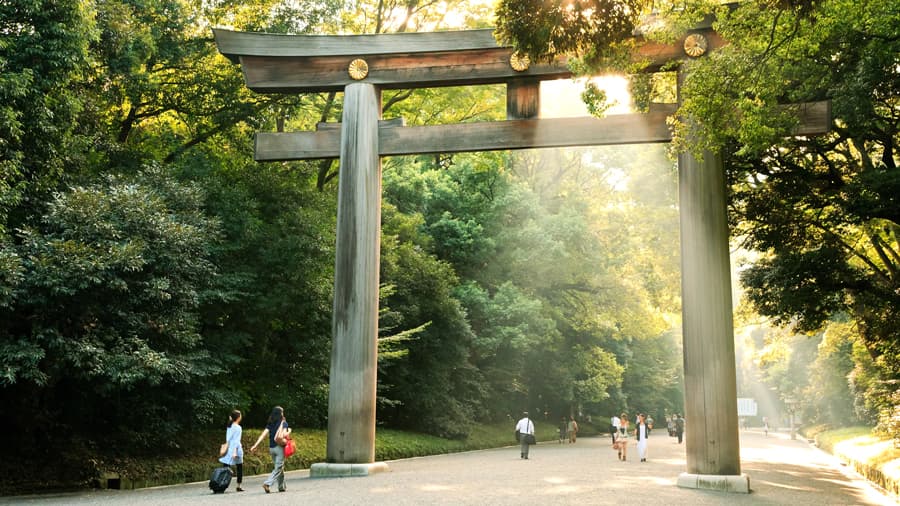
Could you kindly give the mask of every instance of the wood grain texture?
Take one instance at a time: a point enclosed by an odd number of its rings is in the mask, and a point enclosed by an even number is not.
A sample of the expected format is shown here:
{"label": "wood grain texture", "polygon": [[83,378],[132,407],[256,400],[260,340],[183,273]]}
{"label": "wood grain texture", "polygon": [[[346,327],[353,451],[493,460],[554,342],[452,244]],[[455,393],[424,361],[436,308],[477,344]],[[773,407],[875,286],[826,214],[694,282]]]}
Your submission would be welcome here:
{"label": "wood grain texture", "polygon": [[493,29],[489,29],[431,32],[410,32],[386,34],[340,35],[291,35],[232,31],[224,29],[212,28],[213,33],[220,52],[236,62],[238,56],[314,57],[323,56],[354,56],[385,55],[399,53],[418,53],[491,49],[501,47],[496,41],[493,35]]}
{"label": "wood grain texture", "polygon": [[373,463],[374,457],[377,356],[379,273],[381,214],[381,163],[377,152],[378,138],[377,122],[381,113],[380,94],[373,85],[357,83],[346,88],[340,144],[341,162],[339,179],[332,336],[326,459],[330,463]]}
{"label": "wood grain texture", "polygon": [[507,85],[507,119],[523,119],[538,118],[540,110],[540,81],[536,79],[508,81]]}
{"label": "wood grain texture", "polygon": [[[435,153],[446,153],[556,147],[668,142],[672,139],[665,120],[675,109],[669,107],[647,114],[616,115],[603,118],[554,118],[408,127],[399,127],[382,124],[379,128],[379,155],[384,156]],[[329,128],[315,132],[272,133],[257,133],[255,160],[266,161],[335,158],[339,156],[340,129]]]}
{"label": "wood grain texture", "polygon": [[[383,89],[435,87],[462,85],[494,84],[520,79],[543,79],[547,80],[567,78],[572,75],[563,57],[551,63],[532,64],[528,70],[521,72],[514,71],[509,63],[510,48],[494,48],[457,52],[410,53],[373,55],[365,57],[369,70],[367,77],[359,82],[375,84]],[[263,93],[295,93],[329,91],[340,91],[348,84],[355,82],[348,73],[348,66],[357,55],[345,56],[309,57],[240,56],[240,60],[248,89]]]}
{"label": "wood grain texture", "polygon": [[[665,119],[675,113],[675,104],[657,104],[650,113],[607,116],[603,118],[550,118],[407,127],[399,126],[397,122],[379,122],[379,152],[380,156],[434,153],[446,153],[579,146],[670,142],[671,136]],[[329,124],[314,132],[270,133],[258,133],[256,138],[255,160],[268,161],[334,158],[339,156],[341,124]],[[814,135],[828,132],[831,126],[830,101],[784,106],[797,112],[799,123],[794,135]]]}
{"label": "wood grain texture", "polygon": [[683,355],[684,365],[686,431],[685,436],[687,473],[707,475],[741,475],[741,469],[737,411],[736,374],[732,306],[732,294],[724,169],[721,156],[707,151],[700,161],[688,153],[679,156],[679,197],[681,238]]}
{"label": "wood grain texture", "polygon": [[[353,82],[347,71],[350,61],[362,57],[369,65],[369,74],[363,81],[385,88],[412,88],[495,83],[533,79],[547,80],[571,77],[565,56],[549,62],[535,62],[524,72],[515,72],[508,62],[513,49],[497,44],[492,29],[437,32],[364,35],[289,35],[237,32],[219,29],[212,29],[220,52],[243,67],[247,86],[254,91],[266,93],[290,93],[336,91]],[[682,40],[672,44],[645,42],[636,36],[637,48],[631,58],[647,64],[646,71],[656,71],[668,63],[685,58]],[[709,28],[699,28],[690,33],[703,33],[709,41],[709,52],[727,43]]]}

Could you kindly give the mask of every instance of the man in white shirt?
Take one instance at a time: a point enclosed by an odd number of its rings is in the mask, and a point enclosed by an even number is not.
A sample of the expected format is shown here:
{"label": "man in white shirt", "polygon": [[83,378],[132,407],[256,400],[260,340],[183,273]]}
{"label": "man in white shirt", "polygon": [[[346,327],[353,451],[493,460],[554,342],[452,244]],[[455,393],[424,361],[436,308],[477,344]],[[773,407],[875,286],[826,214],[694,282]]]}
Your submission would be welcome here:
{"label": "man in white shirt", "polygon": [[618,416],[614,415],[610,418],[611,422],[611,429],[612,443],[615,444],[616,438],[616,434],[619,430],[620,426],[620,420]]}
{"label": "man in white shirt", "polygon": [[528,435],[534,436],[535,432],[534,425],[528,416],[528,412],[524,412],[522,417],[517,423],[516,428],[516,432],[520,434],[519,440],[521,447],[521,459],[528,459],[529,451],[529,439]]}

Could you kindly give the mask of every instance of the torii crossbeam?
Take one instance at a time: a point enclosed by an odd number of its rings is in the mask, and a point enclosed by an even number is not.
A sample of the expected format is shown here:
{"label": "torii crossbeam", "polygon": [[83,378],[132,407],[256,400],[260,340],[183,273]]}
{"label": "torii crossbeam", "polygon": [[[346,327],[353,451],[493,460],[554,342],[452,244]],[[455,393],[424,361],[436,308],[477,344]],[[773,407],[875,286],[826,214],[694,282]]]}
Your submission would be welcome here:
{"label": "torii crossbeam", "polygon": [[[381,156],[571,146],[668,142],[671,138],[665,119],[676,111],[674,105],[656,107],[648,113],[594,118],[538,119],[540,81],[572,77],[564,59],[535,64],[496,43],[491,30],[342,36],[303,36],[243,33],[216,29],[214,33],[220,52],[242,67],[248,88],[261,93],[299,93],[343,90],[345,94],[342,123],[321,125],[316,132],[257,133],[255,156],[258,161],[340,158],[332,354],[326,462],[312,465],[311,476],[362,476],[388,468],[374,461],[381,191]],[[679,486],[749,492],[749,478],[740,471],[730,271],[724,173],[721,157],[708,151],[700,161],[689,154],[679,156],[679,192],[680,196],[687,472],[678,477]],[[501,83],[507,86],[507,121],[408,127],[395,120],[381,121],[380,90]],[[679,44],[644,44],[632,57],[648,62],[651,71],[674,60],[697,56],[725,44],[707,23],[693,29]],[[824,133],[831,127],[828,102],[792,105],[799,118],[798,136]]]}

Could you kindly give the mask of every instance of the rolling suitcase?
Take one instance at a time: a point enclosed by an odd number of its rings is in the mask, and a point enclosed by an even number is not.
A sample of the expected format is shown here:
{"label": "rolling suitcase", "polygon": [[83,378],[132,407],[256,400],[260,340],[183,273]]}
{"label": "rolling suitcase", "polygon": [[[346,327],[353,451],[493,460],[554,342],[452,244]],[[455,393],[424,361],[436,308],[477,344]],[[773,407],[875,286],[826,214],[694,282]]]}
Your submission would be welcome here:
{"label": "rolling suitcase", "polygon": [[224,493],[230,484],[232,477],[232,472],[229,467],[221,466],[214,469],[210,478],[209,487],[214,493]]}

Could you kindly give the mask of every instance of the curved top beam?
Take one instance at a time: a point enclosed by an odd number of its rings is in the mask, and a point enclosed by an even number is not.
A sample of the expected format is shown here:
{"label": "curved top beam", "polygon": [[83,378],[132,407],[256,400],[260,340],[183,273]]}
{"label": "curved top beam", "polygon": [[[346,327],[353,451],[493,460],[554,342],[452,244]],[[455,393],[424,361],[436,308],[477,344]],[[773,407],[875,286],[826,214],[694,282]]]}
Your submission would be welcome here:
{"label": "curved top beam", "polygon": [[240,56],[302,57],[364,56],[492,49],[500,47],[493,36],[493,29],[432,32],[411,32],[384,34],[340,35],[291,35],[243,32],[214,28],[213,31],[219,51],[237,64]]}
{"label": "curved top beam", "polygon": [[[358,35],[291,35],[239,32],[222,29],[213,29],[219,51],[232,61],[241,65],[248,88],[261,93],[293,93],[339,91],[352,82],[361,81],[373,84],[385,89],[402,89],[449,86],[507,83],[519,80],[538,81],[572,77],[564,57],[521,65],[521,60],[513,61],[511,47],[499,45],[493,35],[493,29]],[[686,58],[683,40],[674,44],[646,43],[641,45],[631,57],[648,62],[648,70],[654,71],[671,61]],[[690,35],[704,35],[704,48],[712,49],[723,45],[724,41],[710,27],[698,27]],[[366,72],[355,72],[361,65]]]}

